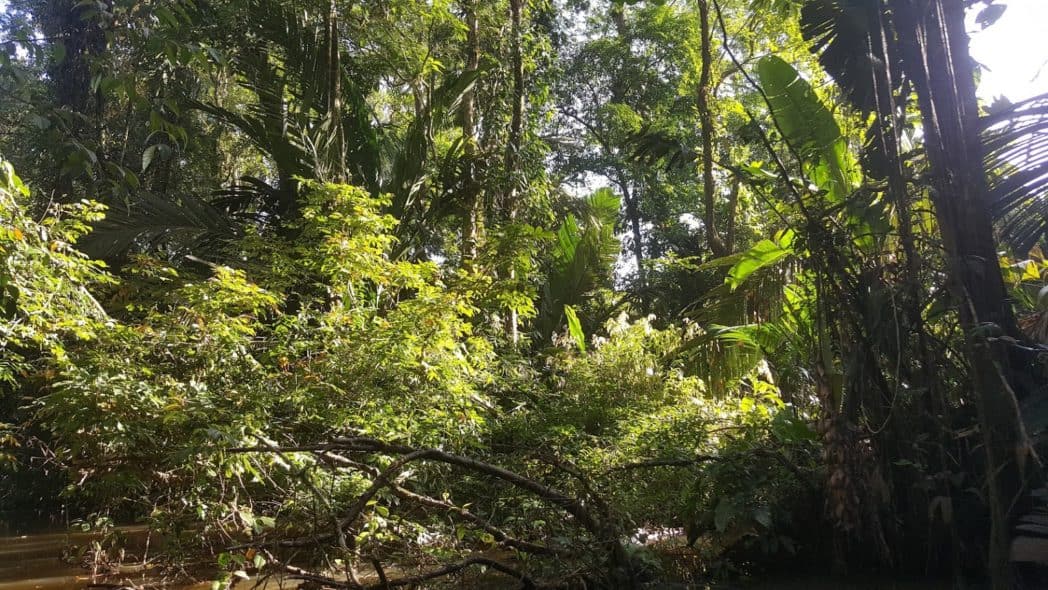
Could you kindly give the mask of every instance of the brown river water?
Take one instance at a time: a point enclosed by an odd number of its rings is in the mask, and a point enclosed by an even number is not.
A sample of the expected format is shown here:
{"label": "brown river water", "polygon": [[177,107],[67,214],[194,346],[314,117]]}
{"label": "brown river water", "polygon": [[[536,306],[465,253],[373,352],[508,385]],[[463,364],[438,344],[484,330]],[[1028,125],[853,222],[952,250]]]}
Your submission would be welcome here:
{"label": "brown river water", "polygon": [[[88,590],[94,584],[118,585],[155,587],[164,583],[158,572],[146,570],[139,564],[126,565],[120,572],[107,575],[92,576],[91,568],[64,560],[62,556],[70,546],[83,546],[98,537],[89,533],[60,533],[51,533],[0,537],[0,590]],[[931,583],[902,582],[886,580],[837,580],[822,578],[801,578],[792,580],[767,580],[753,584],[724,586],[666,585],[666,589],[705,588],[714,590],[931,590],[950,586]],[[144,527],[121,527],[121,531],[137,551],[148,552],[148,534]],[[292,589],[298,586],[298,581],[270,580],[263,584],[246,583],[238,584],[238,588],[257,588],[261,590]],[[207,581],[190,584],[171,584],[164,587],[176,590],[210,590],[211,584]],[[491,580],[478,586],[471,583],[470,588],[477,590],[483,587],[492,588]]]}
{"label": "brown river water", "polygon": [[[119,572],[102,575],[93,575],[90,567],[62,559],[69,547],[82,546],[90,543],[99,536],[88,533],[47,533],[29,535],[0,537],[0,590],[79,590],[91,588],[93,584],[140,586],[156,586],[166,582],[158,573],[145,568],[139,563],[131,563],[122,567]],[[144,527],[121,527],[120,530],[137,552],[148,551],[148,533]],[[206,582],[172,584],[163,586],[175,590],[209,590],[212,584]],[[293,589],[298,583],[271,581],[256,587],[271,590],[282,588]],[[239,587],[251,587],[254,585],[244,584]]]}

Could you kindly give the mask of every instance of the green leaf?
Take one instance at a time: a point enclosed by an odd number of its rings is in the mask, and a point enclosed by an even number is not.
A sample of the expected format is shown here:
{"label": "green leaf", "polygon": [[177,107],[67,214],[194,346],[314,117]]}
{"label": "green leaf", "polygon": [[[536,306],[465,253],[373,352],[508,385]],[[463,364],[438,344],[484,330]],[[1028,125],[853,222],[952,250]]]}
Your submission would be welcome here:
{"label": "green leaf", "polygon": [[759,61],[757,70],[773,116],[784,137],[802,160],[809,179],[825,192],[832,202],[838,202],[849,194],[856,184],[857,166],[832,112],[819,99],[812,88],[790,64],[775,56],[766,56]]}
{"label": "green leaf", "polygon": [[561,226],[558,230],[556,236],[556,244],[553,252],[554,258],[559,267],[564,268],[568,267],[575,256],[575,251],[581,239],[582,232],[578,222],[574,215],[569,214],[565,219]]}
{"label": "green leaf", "polygon": [[792,246],[794,235],[792,230],[781,231],[773,240],[763,239],[741,255],[739,259],[731,268],[726,279],[732,290],[736,289],[753,273],[776,263],[794,253]]}
{"label": "green leaf", "polygon": [[565,305],[564,310],[567,322],[569,333],[581,352],[585,352],[586,348],[586,339],[577,314],[573,306]]}
{"label": "green leaf", "polygon": [[159,145],[157,143],[146,148],[142,156],[142,172],[144,173],[149,167],[154,160],[156,156]]}
{"label": "green leaf", "polygon": [[768,506],[761,506],[753,511],[753,516],[755,520],[765,528],[770,528],[772,524],[772,520],[770,510]]}

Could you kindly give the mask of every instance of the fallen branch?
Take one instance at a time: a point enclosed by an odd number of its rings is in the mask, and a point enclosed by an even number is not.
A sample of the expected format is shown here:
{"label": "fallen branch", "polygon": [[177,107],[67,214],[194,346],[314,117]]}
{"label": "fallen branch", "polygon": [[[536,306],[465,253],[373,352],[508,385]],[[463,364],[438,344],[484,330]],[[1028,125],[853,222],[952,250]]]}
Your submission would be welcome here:
{"label": "fallen branch", "polygon": [[435,449],[420,449],[406,445],[385,442],[365,437],[338,438],[329,443],[283,447],[262,446],[233,448],[226,450],[233,453],[266,452],[298,452],[329,453],[333,451],[402,455],[392,465],[378,475],[373,484],[355,503],[343,523],[355,519],[378,490],[389,485],[392,476],[410,462],[421,460],[429,460],[456,466],[490,476],[532,493],[549,503],[561,508],[573,516],[582,527],[598,538],[608,538],[606,527],[596,520],[580,501],[543,484],[493,464]]}
{"label": "fallen branch", "polygon": [[[442,501],[435,498],[414,492],[390,480],[388,487],[398,498],[426,506],[444,510],[455,514],[464,520],[468,521],[492,535],[496,542],[523,552],[538,555],[566,555],[570,553],[561,550],[514,538],[502,530],[492,525],[484,518],[454,504]],[[381,473],[378,469],[366,464],[360,463],[330,452],[322,452],[317,455],[330,463],[352,468],[366,473],[374,479],[380,477]]]}
{"label": "fallen branch", "polygon": [[281,564],[282,569],[288,573],[287,579],[314,583],[326,588],[351,589],[350,584],[328,577],[312,573],[305,569],[285,564]]}
{"label": "fallen branch", "polygon": [[435,449],[417,449],[411,446],[389,443],[365,437],[352,437],[333,441],[336,446],[332,450],[393,454],[410,456],[404,463],[421,459],[431,460],[460,467],[494,477],[534,494],[544,500],[563,509],[574,517],[582,527],[600,539],[608,532],[579,501],[543,484],[501,467],[471,458],[449,453]]}
{"label": "fallen branch", "polygon": [[371,586],[366,587],[367,590],[382,590],[386,588],[418,585],[430,580],[456,573],[475,565],[479,565],[487,567],[518,580],[526,590],[536,588],[534,581],[521,572],[509,566],[495,560],[479,556],[466,559],[423,574],[390,580]]}
{"label": "fallen branch", "polygon": [[514,538],[510,536],[481,517],[461,507],[427,496],[416,493],[394,484],[390,486],[392,492],[400,498],[431,507],[445,510],[451,512],[472,523],[486,532],[492,535],[495,541],[503,545],[528,553],[538,555],[551,555],[566,554],[568,553],[549,547]]}
{"label": "fallen branch", "polygon": [[[467,457],[431,448],[417,448],[402,444],[390,443],[367,437],[338,438],[323,444],[282,447],[265,446],[226,449],[234,453],[263,452],[311,452],[330,464],[338,464],[359,469],[365,465],[335,452],[347,454],[353,453],[399,455],[390,465],[381,471],[369,466],[364,470],[372,479],[372,484],[352,505],[345,516],[339,520],[338,530],[333,534],[305,537],[262,543],[269,546],[292,547],[305,546],[330,539],[353,523],[381,489],[386,488],[403,499],[427,506],[447,510],[487,532],[500,544],[532,554],[567,554],[552,548],[513,538],[481,517],[455,505],[413,492],[397,484],[395,478],[410,463],[418,461],[436,461],[493,477],[537,496],[547,503],[562,509],[573,517],[576,523],[594,537],[607,550],[613,567],[622,567],[628,571],[629,561],[620,540],[621,536],[606,513],[597,518],[583,502],[546,485],[502,467]],[[606,504],[594,496],[593,505],[600,512],[606,511]],[[558,467],[566,469],[562,462]]]}
{"label": "fallen branch", "polygon": [[649,468],[662,467],[688,467],[707,462],[724,461],[731,459],[732,457],[715,456],[705,455],[700,455],[687,458],[676,458],[654,459],[624,464],[609,468],[604,475],[606,475],[620,471]]}
{"label": "fallen branch", "polygon": [[[431,580],[455,574],[472,566],[477,565],[487,567],[520,581],[523,589],[534,590],[537,586],[531,578],[519,571],[501,562],[483,556],[475,556],[431,571],[412,576],[392,579],[388,578],[380,563],[377,559],[372,559],[372,564],[375,568],[380,580],[376,585],[363,586],[364,590],[387,590],[394,587],[415,586]],[[352,588],[349,584],[332,578],[312,573],[298,567],[283,564],[283,568],[288,574],[288,579],[312,582],[328,588],[347,589]]]}
{"label": "fallen branch", "polygon": [[610,468],[602,474],[606,476],[621,471],[639,469],[663,467],[688,467],[711,462],[723,462],[743,459],[755,456],[769,457],[774,459],[794,475],[796,479],[806,487],[813,490],[818,490],[818,485],[813,481],[796,465],[791,462],[782,452],[768,449],[754,449],[750,452],[730,455],[697,455],[686,458],[674,458],[654,459],[624,464]]}

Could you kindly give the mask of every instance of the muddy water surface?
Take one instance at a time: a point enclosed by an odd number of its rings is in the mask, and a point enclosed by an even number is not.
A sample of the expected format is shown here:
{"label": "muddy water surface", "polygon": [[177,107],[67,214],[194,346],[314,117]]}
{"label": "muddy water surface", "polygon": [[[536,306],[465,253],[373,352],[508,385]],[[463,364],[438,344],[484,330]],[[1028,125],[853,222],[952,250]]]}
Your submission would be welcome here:
{"label": "muddy water surface", "polygon": [[[166,581],[155,571],[151,571],[139,564],[126,565],[120,572],[93,576],[90,568],[65,561],[62,555],[72,546],[83,546],[97,539],[97,535],[82,533],[47,533],[29,535],[0,537],[0,590],[88,590],[94,584],[102,584],[112,589],[113,585],[144,586],[160,586]],[[682,589],[741,590],[929,590],[950,587],[936,583],[883,580],[847,580],[824,578],[801,578],[786,580],[767,580],[753,584],[719,586],[668,584],[663,588]],[[121,531],[134,549],[137,556],[148,550],[148,534],[144,527],[121,527]],[[248,584],[243,587],[270,590],[296,588],[299,582],[273,580],[261,585]],[[169,584],[164,587],[175,590],[210,590],[210,581],[192,584]],[[473,590],[512,587],[483,578],[468,585]]]}
{"label": "muddy water surface", "polygon": [[[140,586],[161,584],[166,581],[155,571],[151,571],[140,563],[131,563],[122,567],[119,571],[101,575],[93,575],[90,567],[73,563],[63,558],[70,547],[86,545],[97,539],[97,535],[86,533],[46,533],[28,535],[0,537],[0,590],[79,590],[91,588],[93,584]],[[120,531],[137,552],[148,551],[148,533],[144,527],[121,527]],[[210,582],[193,584],[172,584],[166,587],[179,590],[210,590]],[[280,584],[271,584],[261,587],[269,589],[280,588]],[[285,588],[293,588],[294,584],[285,584]]]}

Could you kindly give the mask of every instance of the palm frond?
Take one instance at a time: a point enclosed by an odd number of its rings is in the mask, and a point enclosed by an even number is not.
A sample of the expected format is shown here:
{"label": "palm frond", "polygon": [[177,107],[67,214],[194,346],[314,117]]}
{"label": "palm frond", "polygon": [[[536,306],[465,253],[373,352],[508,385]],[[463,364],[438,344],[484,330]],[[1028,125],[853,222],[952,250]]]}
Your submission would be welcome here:
{"label": "palm frond", "polygon": [[698,160],[698,155],[695,150],[688,146],[684,142],[667,131],[650,129],[646,128],[629,138],[634,150],[631,158],[649,165],[653,165],[661,162],[667,171],[678,169],[694,164]]}
{"label": "palm frond", "polygon": [[[238,83],[258,98],[244,113],[230,111],[222,106],[194,101],[192,105],[242,133],[263,153],[271,158],[282,179],[299,176],[323,179],[329,177],[348,178],[376,193],[379,189],[381,150],[373,113],[366,99],[368,91],[359,84],[360,77],[352,74],[352,61],[341,52],[336,63],[332,56],[325,12],[298,7],[273,0],[252,0],[244,33],[247,40],[238,40],[237,49],[229,58],[228,64],[236,73]],[[337,92],[338,101],[332,99],[332,94]]]}
{"label": "palm frond", "polygon": [[211,246],[237,238],[240,232],[229,217],[206,201],[196,196],[186,195],[170,200],[148,194],[142,194],[131,204],[120,202],[110,204],[105,220],[95,224],[93,231],[79,244],[89,256],[103,259],[121,255],[134,248],[143,249],[153,249],[164,247],[174,250],[181,250]]}
{"label": "palm frond", "polygon": [[983,119],[984,129],[983,136],[992,208],[1001,236],[1018,254],[1023,255],[1048,235],[1048,147],[1048,94],[1044,94],[996,111]]}
{"label": "palm frond", "polygon": [[[421,200],[421,189],[427,177],[427,166],[430,162],[435,130],[443,127],[450,123],[457,113],[466,94],[473,88],[484,71],[482,67],[476,71],[467,71],[455,76],[450,76],[439,86],[433,89],[421,113],[413,119],[405,131],[403,138],[396,142],[392,150],[392,166],[388,177],[383,179],[383,190],[393,195],[392,215],[401,219],[406,212],[418,206]],[[452,152],[457,152],[462,146],[460,141],[453,146]]]}
{"label": "palm frond", "polygon": [[[587,198],[579,218],[569,214],[557,231],[551,258],[550,274],[543,288],[535,324],[536,342],[544,343],[568,321],[564,311],[566,305],[580,311],[598,289],[609,286],[613,267],[619,250],[619,243],[614,233],[614,228],[621,206],[620,198],[609,188],[597,190]],[[593,325],[606,318],[583,317],[586,331],[591,331]]]}
{"label": "palm frond", "polygon": [[[898,52],[894,50],[895,40],[893,35],[887,34],[882,38],[880,32],[881,4],[868,0],[807,0],[801,8],[801,28],[803,36],[812,43],[811,50],[818,55],[819,62],[838,84],[851,104],[864,113],[879,111],[877,91],[873,82],[875,71],[886,68],[893,72],[902,72],[901,64],[898,60]],[[897,86],[903,83],[901,76],[896,75],[894,81]]]}

